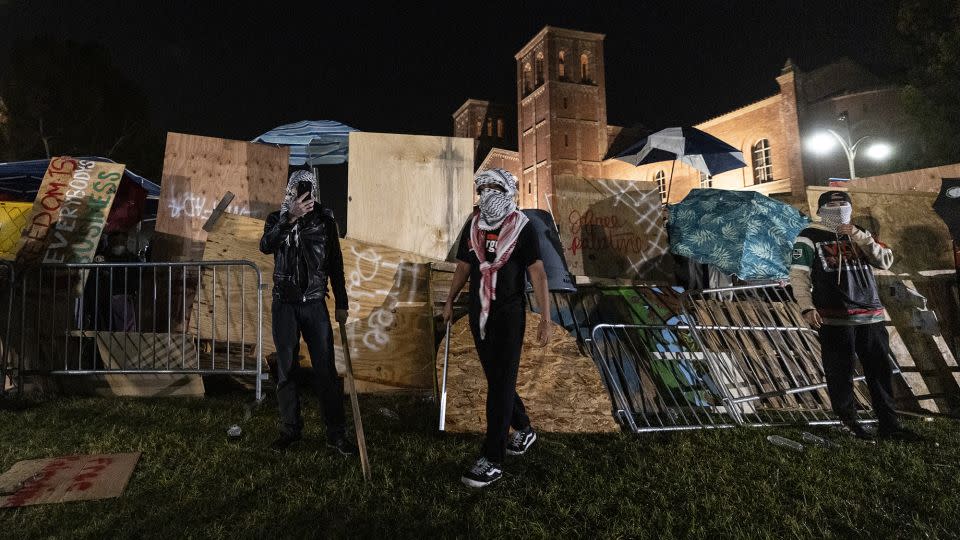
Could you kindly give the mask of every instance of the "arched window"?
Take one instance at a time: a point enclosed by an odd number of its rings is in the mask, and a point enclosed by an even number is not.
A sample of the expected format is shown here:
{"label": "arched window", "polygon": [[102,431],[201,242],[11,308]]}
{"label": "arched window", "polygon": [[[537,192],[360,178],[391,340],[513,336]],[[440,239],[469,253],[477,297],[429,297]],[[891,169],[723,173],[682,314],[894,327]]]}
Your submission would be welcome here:
{"label": "arched window", "polygon": [[662,203],[667,203],[667,191],[666,176],[664,171],[661,170],[656,172],[654,179],[657,184],[660,197]]}
{"label": "arched window", "polygon": [[697,171],[699,172],[699,182],[700,188],[712,188],[712,176],[709,175],[701,171]]}
{"label": "arched window", "polygon": [[558,55],[558,77],[562,80],[566,78],[565,67],[565,51],[560,51]]}
{"label": "arched window", "polygon": [[525,93],[529,93],[532,89],[532,69],[530,63],[525,63],[523,67],[523,87]]}
{"label": "arched window", "polygon": [[504,136],[504,122],[502,118],[501,119],[497,119],[497,137],[502,139]]}
{"label": "arched window", "polygon": [[476,120],[476,124],[475,137],[479,137],[483,135],[482,134],[483,123],[481,119],[477,119],[479,120]]}
{"label": "arched window", "polygon": [[491,119],[487,119],[487,136],[493,137],[493,120]]}
{"label": "arched window", "polygon": [[589,82],[591,80],[590,75],[589,57],[586,53],[582,53],[580,57],[580,61],[581,81],[585,82]]}
{"label": "arched window", "polygon": [[535,57],[535,65],[536,85],[538,86],[544,83],[544,56],[542,52],[538,52]]}
{"label": "arched window", "polygon": [[756,142],[752,147],[752,151],[754,175],[755,184],[773,181],[771,153],[771,149],[768,139],[764,138]]}

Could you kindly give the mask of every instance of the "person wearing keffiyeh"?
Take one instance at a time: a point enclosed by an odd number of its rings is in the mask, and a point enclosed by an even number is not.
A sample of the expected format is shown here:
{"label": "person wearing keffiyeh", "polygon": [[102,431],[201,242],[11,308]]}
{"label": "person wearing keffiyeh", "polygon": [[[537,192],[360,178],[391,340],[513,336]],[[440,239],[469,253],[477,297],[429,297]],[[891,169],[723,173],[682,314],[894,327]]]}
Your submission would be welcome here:
{"label": "person wearing keffiyeh", "polygon": [[[540,255],[537,236],[527,217],[516,208],[517,178],[501,168],[480,172],[475,180],[477,207],[462,229],[457,254],[457,266],[443,314],[445,321],[451,321],[453,301],[470,278],[469,321],[476,348],[488,385],[486,412],[487,426],[481,457],[460,478],[469,487],[484,487],[500,478],[505,454],[522,455],[537,439],[520,396],[516,392],[516,382],[526,323],[526,276],[528,272],[539,306],[549,306],[547,277]],[[553,329],[548,310],[542,310],[543,317],[537,332],[539,345],[545,346]],[[508,437],[511,425],[515,431]]]}

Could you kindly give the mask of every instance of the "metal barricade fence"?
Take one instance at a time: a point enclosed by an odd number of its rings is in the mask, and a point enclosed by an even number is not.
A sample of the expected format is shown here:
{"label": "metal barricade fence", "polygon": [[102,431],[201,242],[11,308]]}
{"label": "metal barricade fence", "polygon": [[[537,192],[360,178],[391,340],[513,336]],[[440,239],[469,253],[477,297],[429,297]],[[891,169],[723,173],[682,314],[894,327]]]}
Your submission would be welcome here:
{"label": "metal barricade fence", "polygon": [[[837,422],[832,413],[821,362],[819,343],[815,332],[804,325],[800,312],[785,288],[775,285],[766,285],[686,292],[682,295],[681,314],[677,317],[651,324],[600,324],[593,327],[590,346],[609,390],[617,417],[623,426],[635,432],[662,431],[730,427],[739,425],[828,424]],[[863,420],[870,420],[868,392],[859,373],[855,378],[855,393]]]}
{"label": "metal barricade fence", "polygon": [[258,401],[262,398],[263,360],[263,280],[259,268],[250,261],[205,261],[201,262],[111,263],[44,265],[20,276],[12,321],[19,334],[12,345],[17,352],[20,372],[24,374],[44,373],[56,375],[145,374],[241,375],[255,377],[255,394]]}
{"label": "metal barricade fence", "polygon": [[11,388],[20,388],[19,379],[19,374],[13,367],[13,357],[10,346],[11,340],[13,310],[17,276],[14,264],[10,261],[0,259],[0,349],[0,396],[6,395]]}

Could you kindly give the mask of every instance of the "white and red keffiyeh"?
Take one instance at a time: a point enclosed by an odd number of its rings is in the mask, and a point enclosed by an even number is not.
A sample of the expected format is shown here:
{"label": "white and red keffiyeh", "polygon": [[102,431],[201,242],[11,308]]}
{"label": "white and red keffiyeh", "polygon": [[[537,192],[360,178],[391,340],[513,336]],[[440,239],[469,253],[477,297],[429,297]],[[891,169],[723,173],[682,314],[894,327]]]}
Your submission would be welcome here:
{"label": "white and red keffiyeh", "polygon": [[474,252],[480,263],[481,282],[479,288],[481,309],[479,323],[479,328],[481,340],[485,339],[485,327],[489,314],[492,300],[496,299],[497,271],[507,263],[517,244],[521,230],[529,222],[529,218],[520,211],[515,210],[503,219],[498,239],[493,262],[487,262],[485,247],[485,239],[486,231],[480,228],[480,213],[475,213],[471,221],[469,241],[470,250]]}

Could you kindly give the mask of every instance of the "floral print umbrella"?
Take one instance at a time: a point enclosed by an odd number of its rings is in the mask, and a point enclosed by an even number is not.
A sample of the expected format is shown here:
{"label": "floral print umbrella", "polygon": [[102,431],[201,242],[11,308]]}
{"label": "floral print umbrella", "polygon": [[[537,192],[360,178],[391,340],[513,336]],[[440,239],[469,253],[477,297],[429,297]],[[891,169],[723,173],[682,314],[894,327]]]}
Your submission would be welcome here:
{"label": "floral print umbrella", "polygon": [[734,274],[745,280],[782,279],[788,276],[791,251],[796,236],[810,220],[791,206],[754,191],[736,191],[717,189],[694,189],[680,203],[668,205],[669,215],[668,227],[671,252],[707,264],[713,265],[726,274]]}

